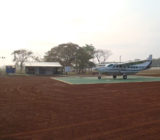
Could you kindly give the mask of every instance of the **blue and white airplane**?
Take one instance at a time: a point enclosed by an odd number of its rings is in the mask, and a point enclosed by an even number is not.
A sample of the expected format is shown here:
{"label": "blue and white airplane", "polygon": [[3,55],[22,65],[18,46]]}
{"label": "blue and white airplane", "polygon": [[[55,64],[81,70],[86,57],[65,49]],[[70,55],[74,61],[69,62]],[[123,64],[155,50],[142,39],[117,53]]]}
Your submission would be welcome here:
{"label": "blue and white airplane", "polygon": [[122,74],[123,78],[123,79],[127,79],[127,75],[132,75],[144,70],[149,69],[152,63],[152,55],[151,55],[145,60],[133,62],[123,63],[110,64],[106,64],[105,66],[98,67],[94,69],[99,72],[98,80],[99,79],[101,79],[101,74],[106,73],[108,75],[112,75],[114,80],[115,78],[116,80],[117,76],[121,76]]}

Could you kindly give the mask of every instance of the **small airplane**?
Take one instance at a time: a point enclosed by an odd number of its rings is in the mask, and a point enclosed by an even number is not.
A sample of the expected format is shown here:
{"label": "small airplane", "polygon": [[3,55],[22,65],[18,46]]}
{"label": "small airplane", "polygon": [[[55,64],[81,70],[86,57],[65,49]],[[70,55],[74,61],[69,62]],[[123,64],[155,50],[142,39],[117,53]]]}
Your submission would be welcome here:
{"label": "small airplane", "polygon": [[127,75],[132,75],[144,70],[149,69],[152,63],[152,55],[148,55],[150,56],[145,60],[138,61],[134,62],[122,63],[115,63],[107,64],[104,66],[98,67],[94,69],[99,72],[98,78],[99,80],[101,79],[101,75],[102,73],[106,73],[108,75],[113,75],[113,79],[114,79],[118,78],[116,77],[122,75],[123,77],[123,79],[127,79]]}

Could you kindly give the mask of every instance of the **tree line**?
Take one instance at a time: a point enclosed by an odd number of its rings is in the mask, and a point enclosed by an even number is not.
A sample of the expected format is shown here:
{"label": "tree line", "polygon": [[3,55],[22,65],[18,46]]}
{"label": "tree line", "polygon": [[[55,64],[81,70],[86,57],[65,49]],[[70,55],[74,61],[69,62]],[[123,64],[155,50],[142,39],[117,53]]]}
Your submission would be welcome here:
{"label": "tree line", "polygon": [[160,58],[156,59],[153,59],[152,62],[152,67],[160,67]]}
{"label": "tree line", "polygon": [[63,67],[67,66],[71,66],[74,67],[77,72],[83,72],[86,68],[90,68],[95,67],[95,61],[99,63],[99,64],[106,61],[109,57],[111,55],[111,51],[107,50],[100,49],[96,49],[92,44],[87,44],[83,46],[79,46],[78,44],[72,43],[62,43],[64,44],[59,44],[59,45],[52,48],[47,52],[45,54],[42,59],[34,55],[32,51],[24,50],[26,49],[15,50],[12,54],[14,57],[13,61],[14,61],[16,66],[21,68],[20,69],[22,70],[24,66],[24,63],[30,61],[34,61],[53,62],[59,62]]}

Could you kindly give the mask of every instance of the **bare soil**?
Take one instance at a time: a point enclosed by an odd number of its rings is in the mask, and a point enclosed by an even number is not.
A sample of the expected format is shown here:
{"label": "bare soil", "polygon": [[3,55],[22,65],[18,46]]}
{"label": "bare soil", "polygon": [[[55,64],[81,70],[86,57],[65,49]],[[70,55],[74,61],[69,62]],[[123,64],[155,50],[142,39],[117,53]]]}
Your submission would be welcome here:
{"label": "bare soil", "polygon": [[83,140],[107,140],[114,139],[118,140],[131,139],[137,139],[142,140],[147,139],[155,140],[160,139],[160,82],[134,83],[109,84],[77,85],[70,85],[53,80],[48,77],[0,77],[0,140],[76,140],[74,139]]}

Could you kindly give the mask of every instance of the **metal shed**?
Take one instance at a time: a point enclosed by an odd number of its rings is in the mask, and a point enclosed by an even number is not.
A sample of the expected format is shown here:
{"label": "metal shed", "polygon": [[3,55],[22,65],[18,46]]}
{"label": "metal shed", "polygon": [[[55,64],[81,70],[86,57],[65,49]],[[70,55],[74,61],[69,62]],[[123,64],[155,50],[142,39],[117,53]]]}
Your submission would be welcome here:
{"label": "metal shed", "polygon": [[41,75],[48,75],[61,74],[62,72],[62,65],[60,63],[56,62],[28,62],[30,63],[26,63],[25,66],[25,70],[26,74]]}

